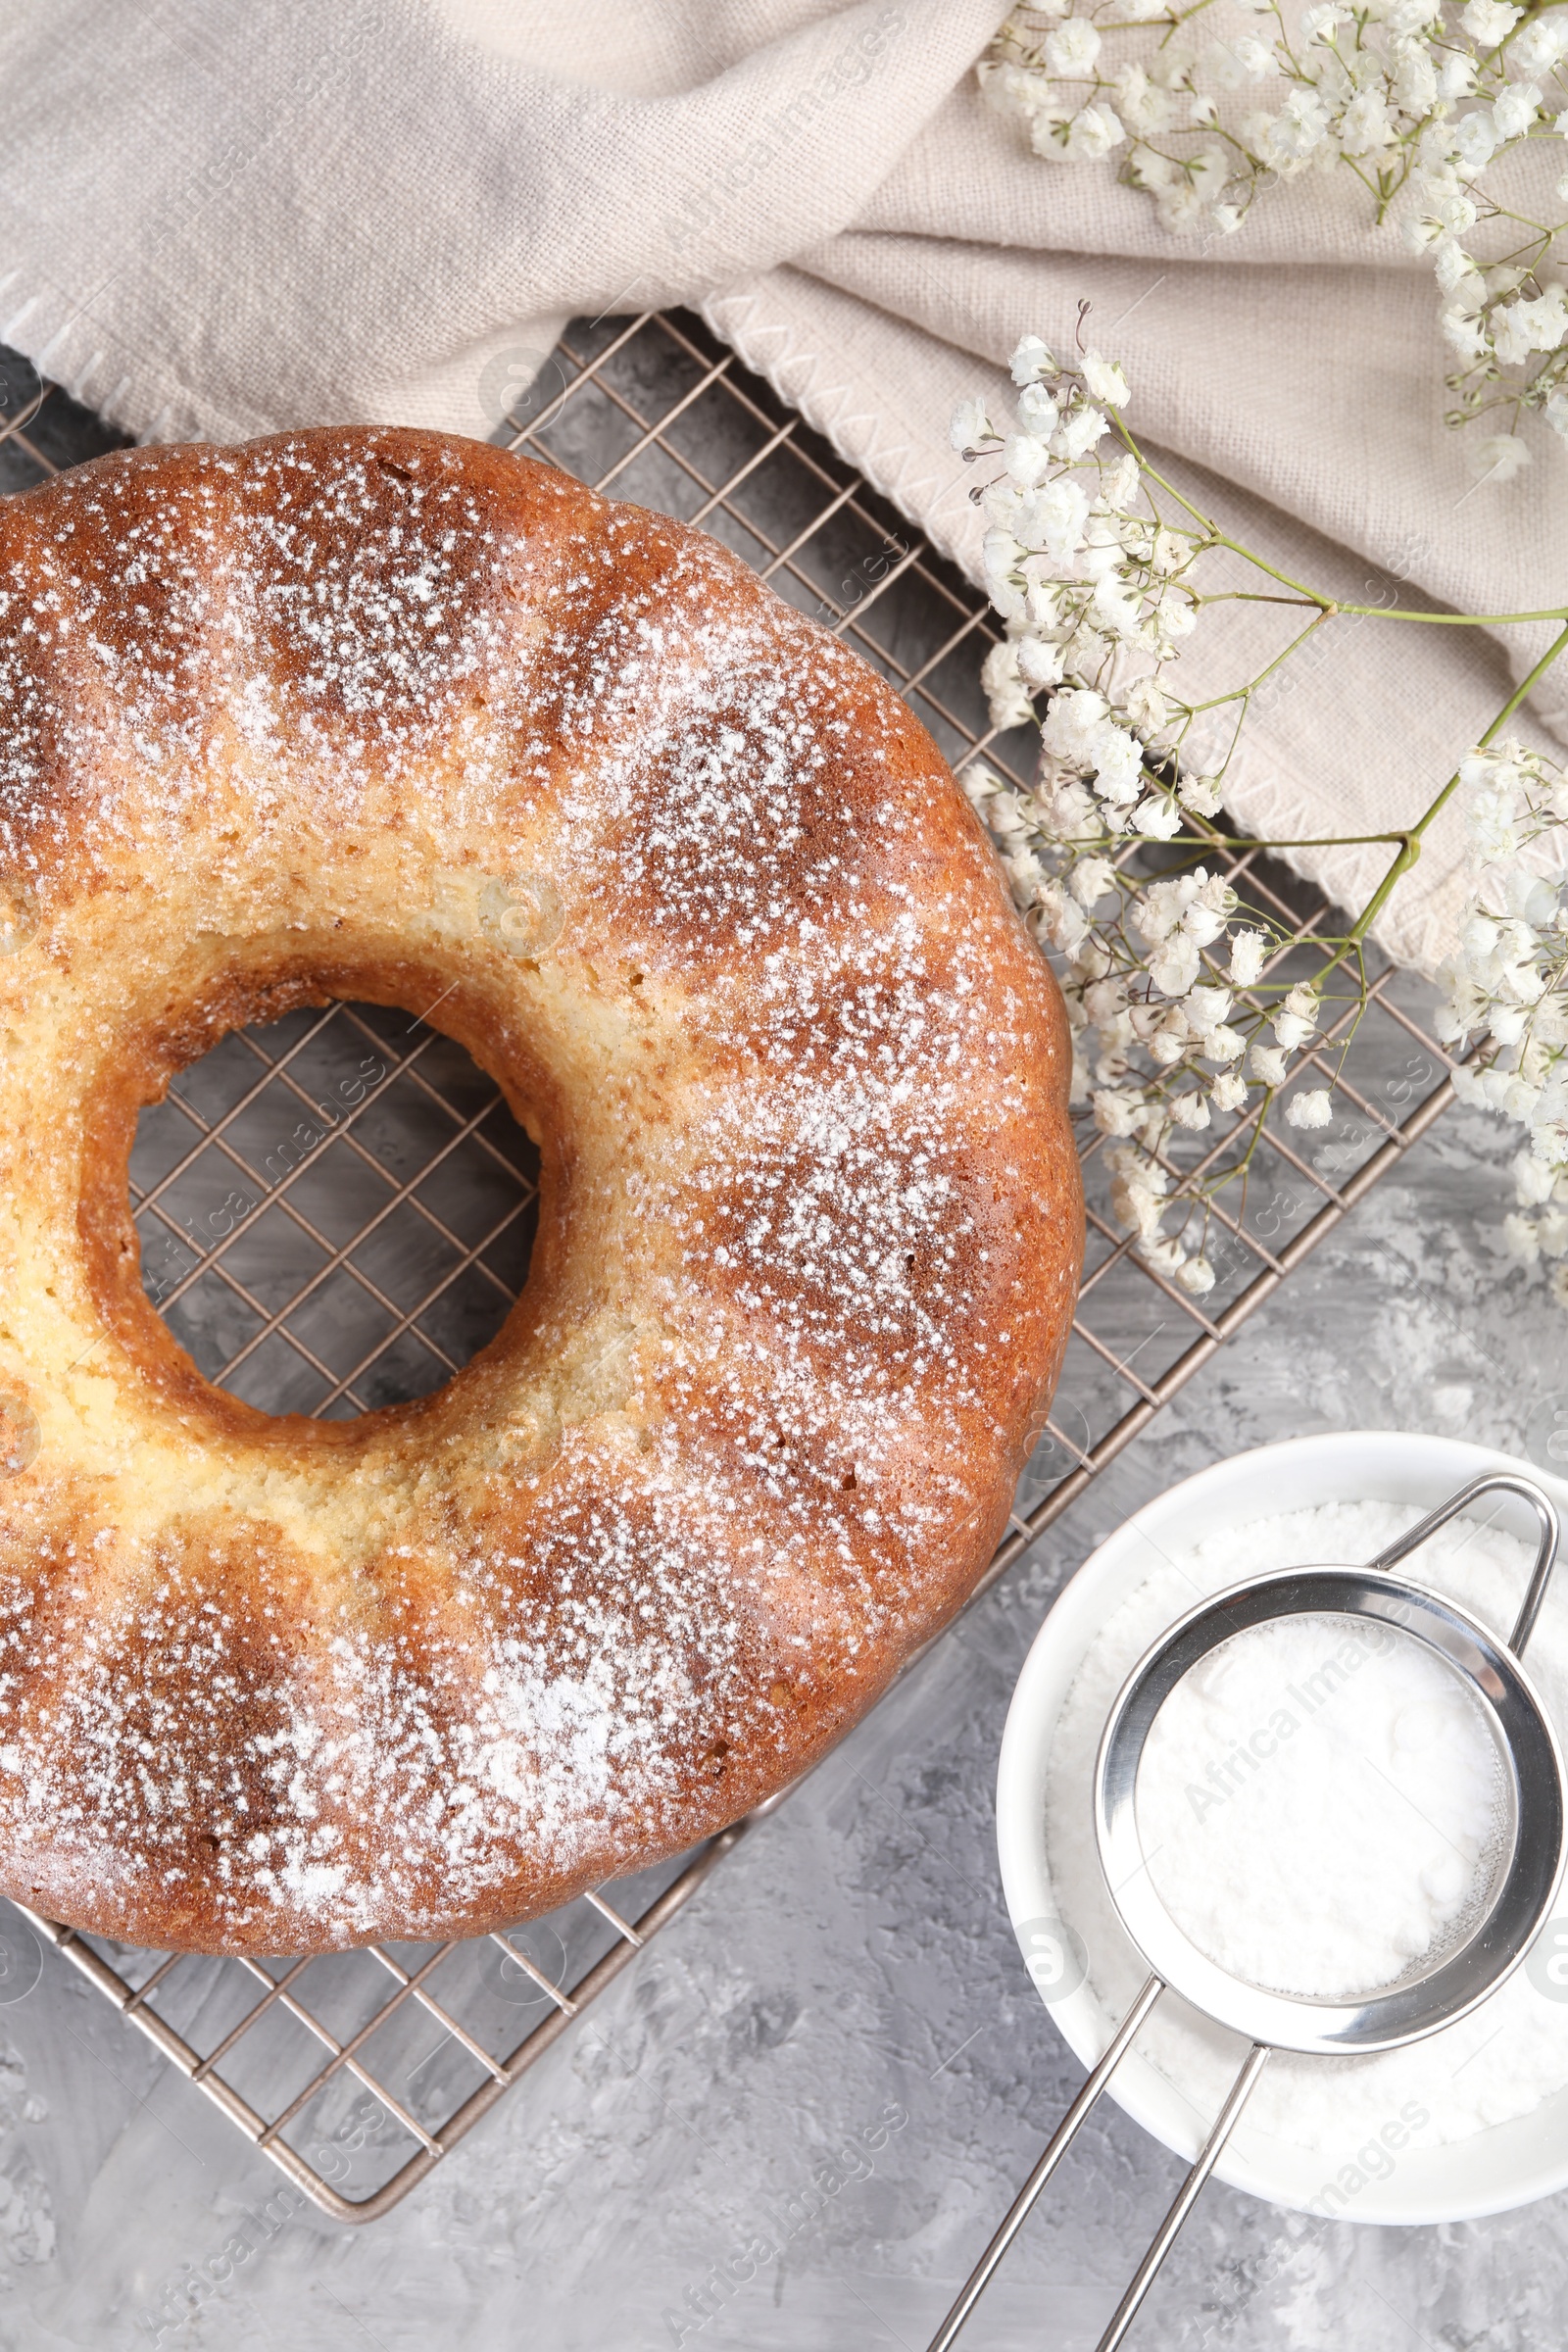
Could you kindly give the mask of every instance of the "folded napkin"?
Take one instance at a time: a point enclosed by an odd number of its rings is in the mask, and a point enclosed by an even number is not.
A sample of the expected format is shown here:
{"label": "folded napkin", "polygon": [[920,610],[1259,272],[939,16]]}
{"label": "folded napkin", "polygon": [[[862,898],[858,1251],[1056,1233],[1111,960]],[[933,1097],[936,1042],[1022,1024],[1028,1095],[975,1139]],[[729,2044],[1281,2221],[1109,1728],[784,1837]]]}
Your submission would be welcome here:
{"label": "folded napkin", "polygon": [[[998,0],[667,0],[655,12],[608,0],[349,0],[315,13],[284,0],[62,0],[0,20],[0,335],[89,406],[142,438],[234,438],[306,421],[398,420],[488,435],[528,354],[548,352],[565,317],[686,303],[973,576],[981,526],[946,427],[958,397],[1004,393],[1006,355],[1028,329],[1066,347],[1085,297],[1095,343],[1122,359],[1135,390],[1130,419],[1177,481],[1286,570],[1347,601],[1494,612],[1568,604],[1568,459],[1543,430],[1536,463],[1510,481],[1474,482],[1464,440],[1442,425],[1443,348],[1430,270],[1367,219],[1346,172],[1279,187],[1232,240],[1179,241],[1106,167],[1045,164],[980,99],[971,69],[1004,13]],[[1547,640],[1542,626],[1477,632],[1374,619],[1333,621],[1256,710],[1226,799],[1244,824],[1281,834],[1380,831],[1417,814]],[[1446,949],[1466,879],[1458,812],[1447,812],[1391,904],[1379,935],[1401,960],[1431,967]],[[1183,669],[1212,693],[1270,633],[1266,609],[1233,608],[1223,648],[1193,639]],[[1295,851],[1294,861],[1352,906],[1370,892],[1385,851]],[[1548,749],[1568,741],[1568,669],[1537,694],[1532,724]]]}

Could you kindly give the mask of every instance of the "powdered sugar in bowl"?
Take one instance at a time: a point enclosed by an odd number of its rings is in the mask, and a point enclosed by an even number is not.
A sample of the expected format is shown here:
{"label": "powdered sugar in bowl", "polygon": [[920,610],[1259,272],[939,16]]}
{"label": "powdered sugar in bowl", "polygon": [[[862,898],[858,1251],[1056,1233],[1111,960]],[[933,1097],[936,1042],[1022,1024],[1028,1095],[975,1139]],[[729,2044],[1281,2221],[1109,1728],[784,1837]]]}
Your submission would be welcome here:
{"label": "powdered sugar in bowl", "polygon": [[[1426,1966],[1484,1892],[1497,1809],[1485,1728],[1403,1641],[1343,1655],[1346,1628],[1302,1617],[1220,1650],[1169,1724],[1165,1776],[1138,1805],[1145,1850],[1196,1944],[1216,1943],[1215,1959],[1303,1993]],[[1298,1440],[1216,1465],[1151,1503],[1095,1553],[1059,1598],[1030,1652],[1008,1717],[999,1779],[999,1840],[1009,1912],[1043,1995],[1077,2055],[1093,2064],[1138,1994],[1148,1969],[1111,1903],[1097,1852],[1091,1796],[1101,1734],[1130,1669],[1179,1620],[1239,1580],[1332,1560],[1364,1562],[1474,1477],[1503,1469],[1534,1480],[1561,1508],[1568,1490],[1503,1455],[1444,1441],[1380,1433]],[[1468,2013],[1422,2041],[1359,2056],[1277,2052],[1217,2165],[1220,2177],[1273,2200],[1335,2218],[1421,2224],[1501,2210],[1568,2184],[1567,1917],[1546,1927],[1524,1966]],[[1172,2149],[1191,2159],[1246,2055],[1247,2043],[1167,1994],[1111,2079],[1110,2095]],[[1395,1572],[1446,1595],[1505,1642],[1529,1578],[1535,1533],[1512,1499],[1444,1528]],[[1529,1664],[1545,1714],[1568,1728],[1568,1593],[1552,1590],[1531,1641]],[[1335,1745],[1350,1740],[1370,1798],[1340,1855],[1325,1839],[1314,1804],[1350,1791]],[[1325,1883],[1308,1946],[1282,1941],[1278,1928],[1304,1884]]]}

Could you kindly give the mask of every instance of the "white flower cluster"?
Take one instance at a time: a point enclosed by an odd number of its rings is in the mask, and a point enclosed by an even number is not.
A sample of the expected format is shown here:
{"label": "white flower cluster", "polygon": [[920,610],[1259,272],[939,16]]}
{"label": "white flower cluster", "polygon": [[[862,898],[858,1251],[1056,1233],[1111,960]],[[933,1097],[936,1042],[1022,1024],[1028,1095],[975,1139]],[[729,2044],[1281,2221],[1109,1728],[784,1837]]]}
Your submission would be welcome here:
{"label": "white flower cluster", "polygon": [[1472,754],[1459,770],[1479,877],[1454,955],[1443,969],[1449,997],[1438,1032],[1446,1043],[1484,1046],[1477,1068],[1454,1073],[1459,1096],[1519,1121],[1529,1130],[1529,1143],[1512,1163],[1519,1209],[1504,1221],[1503,1240],[1509,1253],[1532,1267],[1544,1257],[1554,1262],[1550,1283],[1557,1301],[1568,1308],[1568,886],[1541,872],[1540,849],[1568,819],[1568,778],[1553,764],[1511,740]]}
{"label": "white flower cluster", "polygon": [[[980,402],[965,403],[953,417],[953,443],[968,457],[999,456],[1002,469],[984,491],[986,581],[1008,632],[984,664],[993,724],[1004,730],[1035,719],[1037,695],[1048,695],[1036,781],[1025,791],[974,762],[962,781],[994,838],[1031,930],[1059,956],[1074,1043],[1074,1094],[1106,1137],[1112,1206],[1148,1260],[1199,1297],[1216,1278],[1203,1249],[1206,1197],[1175,1192],[1164,1150],[1175,1132],[1207,1130],[1216,1111],[1236,1119],[1260,1111],[1316,1037],[1320,1005],[1311,988],[1265,977],[1286,937],[1271,928],[1233,922],[1239,900],[1227,881],[1199,860],[1219,802],[1220,776],[1186,773],[1180,748],[1193,715],[1164,675],[1203,603],[1194,568],[1215,539],[1199,517],[1184,531],[1162,520],[1131,438],[1110,424],[1129,399],[1122,370],[1092,353],[1064,368],[1036,336],[1023,339],[1011,361],[1018,412],[1011,425],[995,424]],[[1152,880],[1129,870],[1137,843],[1176,844],[1187,862]],[[1324,1126],[1332,1115],[1327,1088],[1293,1093],[1285,1115],[1297,1127]],[[1170,1213],[1198,1226],[1196,1241],[1164,1230]]]}
{"label": "white flower cluster", "polygon": [[[1166,697],[1157,674],[1195,625],[1199,597],[1189,575],[1207,541],[1162,523],[1144,499],[1140,459],[1109,421],[1128,402],[1123,370],[1091,350],[1076,368],[1062,367],[1038,337],[1027,336],[1012,355],[1011,373],[1018,392],[1014,424],[998,429],[979,401],[963,403],[953,419],[953,443],[966,455],[1000,454],[1003,469],[979,496],[988,523],[982,550],[988,592],[1008,632],[988,658],[983,674],[994,723],[1001,728],[1032,720],[1036,695],[1065,685],[1075,690],[1054,696],[1046,725],[1045,746],[1059,833],[1093,838],[1131,831],[1168,840],[1181,828],[1181,810],[1167,778],[1173,744],[1188,713]],[[1212,779],[1190,778],[1180,791],[1188,806],[1210,815],[1218,802]],[[1113,454],[1100,454],[1108,435]]]}
{"label": "white flower cluster", "polygon": [[[1288,20],[1281,0],[1244,0],[1251,28],[1234,37],[1188,38],[1207,22],[1202,8],[1175,0],[1091,0],[1085,14],[1067,14],[1074,0],[1040,0],[1009,18],[978,72],[988,99],[1024,125],[1035,153],[1059,162],[1114,158],[1120,178],[1151,194],[1167,228],[1231,235],[1263,192],[1304,172],[1348,168],[1364,186],[1379,224],[1400,201],[1411,248],[1431,255],[1443,299],[1445,332],[1456,355],[1454,423],[1493,409],[1538,408],[1568,436],[1568,290],[1554,254],[1568,220],[1533,220],[1485,184],[1499,160],[1528,139],[1568,139],[1568,8],[1494,0],[1313,0]],[[1474,454],[1479,471],[1506,480],[1531,455],[1515,431],[1488,435]],[[1567,145],[1555,196],[1568,205]],[[1473,252],[1476,230],[1490,249],[1485,261]]]}

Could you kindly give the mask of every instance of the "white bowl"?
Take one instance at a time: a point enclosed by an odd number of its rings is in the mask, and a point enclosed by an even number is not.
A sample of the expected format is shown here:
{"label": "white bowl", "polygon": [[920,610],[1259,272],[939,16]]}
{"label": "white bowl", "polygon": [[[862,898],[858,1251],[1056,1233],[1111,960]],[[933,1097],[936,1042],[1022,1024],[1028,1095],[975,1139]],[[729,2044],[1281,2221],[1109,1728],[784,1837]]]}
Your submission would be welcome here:
{"label": "white bowl", "polygon": [[[1093,1553],[1059,1595],[1030,1649],[1008,1711],[999,1766],[997,1839],[1009,1917],[1027,1956],[1030,1925],[1056,1918],[1076,1933],[1068,1897],[1052,1886],[1044,1832],[1047,1767],[1056,1723],[1084,1656],[1113,1611],[1142,1584],[1164,1552],[1235,1524],[1320,1503],[1376,1499],[1433,1507],[1465,1482],[1489,1469],[1509,1469],[1539,1482],[1568,1518],[1568,1486],[1526,1462],[1469,1444],[1391,1432],[1317,1435],[1255,1449],[1212,1466],[1148,1503]],[[1404,2148],[1388,2179],[1368,2179],[1338,2218],[1384,2224],[1427,2225],[1500,2213],[1568,2186],[1568,2090],[1523,2116],[1439,2148]],[[1321,2212],[1321,2191],[1339,2159],[1248,2124],[1245,2115],[1215,2169],[1221,2180],[1284,2206]],[[1107,2091],[1136,2121],[1181,2157],[1193,2159],[1210,2121],[1134,2047],[1121,2061]],[[1060,1998],[1041,1993],[1057,2028],[1086,2067],[1102,2055],[1116,2024],[1087,1981]],[[1127,1938],[1117,1973],[1140,1982],[1147,1970]],[[1247,2046],[1241,2037],[1203,2029],[1240,2063]],[[1556,1574],[1568,1580],[1568,1544]],[[1523,1511],[1517,1532],[1534,1534]]]}

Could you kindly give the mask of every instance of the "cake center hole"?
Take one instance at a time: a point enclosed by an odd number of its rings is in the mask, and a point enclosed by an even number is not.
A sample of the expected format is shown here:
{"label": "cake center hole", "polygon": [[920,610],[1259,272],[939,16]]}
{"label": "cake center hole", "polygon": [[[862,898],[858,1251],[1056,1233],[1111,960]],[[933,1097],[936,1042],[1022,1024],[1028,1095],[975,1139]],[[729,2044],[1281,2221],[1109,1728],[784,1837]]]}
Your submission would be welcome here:
{"label": "cake center hole", "polygon": [[1139,1832],[1154,1891],[1194,1944],[1232,1975],[1272,1990],[1322,1999],[1355,1998],[1427,1972],[1472,1933],[1492,1901],[1509,1851],[1513,1813],[1497,1734],[1468,1683],[1425,1643],[1371,1618],[1308,1613],[1259,1625],[1222,1643],[1178,1683],[1153,1719],[1141,1760],[1136,1792]]}
{"label": "cake center hole", "polygon": [[343,1002],[231,1034],[174,1079],[166,1101],[141,1111],[130,1165],[130,1201],[141,1240],[143,1290],[205,1378],[263,1411],[340,1419],[433,1393],[497,1333],[526,1279],[536,1223],[538,1153],[492,1082],[457,1044],[402,1010]]}

